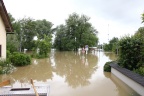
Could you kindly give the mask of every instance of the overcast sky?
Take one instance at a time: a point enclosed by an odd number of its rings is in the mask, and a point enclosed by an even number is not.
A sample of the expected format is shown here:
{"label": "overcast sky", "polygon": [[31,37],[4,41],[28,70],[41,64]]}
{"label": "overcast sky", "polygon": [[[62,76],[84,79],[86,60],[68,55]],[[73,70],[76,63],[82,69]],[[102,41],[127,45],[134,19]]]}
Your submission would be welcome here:
{"label": "overcast sky", "polygon": [[74,12],[78,13],[79,15],[83,14],[86,15],[91,18],[90,21],[95,28],[99,33],[98,35],[100,44],[105,43],[106,43],[111,39],[114,37],[118,37],[119,38],[126,35],[132,35],[136,32],[138,28],[144,25],[144,24],[141,24],[141,15],[144,11],[144,0],[3,0],[5,4],[6,8],[9,13],[11,13],[14,18],[19,19],[26,17],[30,17],[37,20],[38,19],[45,19],[51,22],[56,26],[60,24],[64,24],[66,19],[68,18],[69,14],[71,14]]}

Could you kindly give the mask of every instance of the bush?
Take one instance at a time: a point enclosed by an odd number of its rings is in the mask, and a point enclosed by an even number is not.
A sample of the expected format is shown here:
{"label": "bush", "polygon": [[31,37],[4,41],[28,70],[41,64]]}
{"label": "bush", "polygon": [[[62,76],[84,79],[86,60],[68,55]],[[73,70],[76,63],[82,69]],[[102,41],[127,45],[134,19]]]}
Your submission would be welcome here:
{"label": "bush", "polygon": [[9,50],[7,50],[6,53],[7,57],[6,55],[7,59],[11,57],[11,54]]}
{"label": "bush", "polygon": [[141,67],[139,68],[133,71],[135,72],[143,76],[144,76],[144,67]]}
{"label": "bush", "polygon": [[116,61],[108,61],[110,62],[106,62],[104,66],[104,71],[107,72],[111,72],[111,68],[110,64],[114,63]]}
{"label": "bush", "polygon": [[7,64],[5,60],[0,60],[0,73],[1,75],[3,73],[3,69],[4,65],[8,65]]}
{"label": "bush", "polygon": [[9,60],[1,59],[0,62],[0,74],[8,73],[12,73],[11,72],[14,68],[11,64]]}
{"label": "bush", "polygon": [[51,41],[50,43],[51,39],[51,38],[45,35],[43,40],[39,40],[39,39],[34,43],[36,43],[36,47],[32,50],[34,50],[34,54],[33,52],[32,57],[40,58],[44,58],[48,57],[49,53],[51,49]]}
{"label": "bush", "polygon": [[130,37],[126,37],[122,38],[119,42],[119,46],[120,46],[119,50],[120,50],[119,58],[118,62],[120,63],[118,63],[121,67],[128,68],[126,69],[132,70],[140,68],[142,65],[143,67],[144,58],[143,60],[144,54],[142,52],[143,48],[142,47],[144,46],[143,43],[140,38]]}
{"label": "bush", "polygon": [[23,66],[31,64],[31,57],[28,55],[22,53],[14,52],[10,58],[10,60],[14,66]]}

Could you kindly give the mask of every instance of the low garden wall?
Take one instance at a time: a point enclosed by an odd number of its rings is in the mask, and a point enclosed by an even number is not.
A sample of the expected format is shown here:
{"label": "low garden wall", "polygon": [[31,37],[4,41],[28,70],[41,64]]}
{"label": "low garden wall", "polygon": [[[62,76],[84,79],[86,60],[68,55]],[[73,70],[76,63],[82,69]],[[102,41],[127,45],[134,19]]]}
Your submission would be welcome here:
{"label": "low garden wall", "polygon": [[111,68],[111,73],[113,74],[125,83],[129,86],[139,94],[143,96],[144,96],[144,77],[129,70],[124,68],[122,68],[116,64],[110,64]]}

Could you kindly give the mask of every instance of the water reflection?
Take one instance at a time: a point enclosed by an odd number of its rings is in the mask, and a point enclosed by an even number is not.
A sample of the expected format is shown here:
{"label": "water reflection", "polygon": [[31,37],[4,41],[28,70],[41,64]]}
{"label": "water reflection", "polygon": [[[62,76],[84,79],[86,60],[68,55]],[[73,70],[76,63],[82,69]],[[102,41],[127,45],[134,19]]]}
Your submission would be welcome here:
{"label": "water reflection", "polygon": [[53,77],[53,73],[55,73],[60,76],[65,78],[65,82],[69,84],[68,85],[74,88],[78,87],[79,86],[85,86],[89,84],[90,84],[89,79],[90,79],[92,74],[95,72],[97,67],[95,67],[97,64],[98,57],[94,55],[90,54],[80,54],[72,52],[55,52],[54,49],[51,53],[51,54],[50,58],[42,59],[33,59],[32,65],[21,67],[17,67],[17,68],[13,73],[6,75],[1,75],[1,79],[0,81],[2,81],[5,79],[10,79],[13,87],[14,86],[22,87],[22,85],[28,85],[29,81],[31,78],[37,81],[38,82],[45,82],[50,79],[51,81]]}
{"label": "water reflection", "polygon": [[[58,52],[54,50],[52,50],[49,58],[43,59],[33,59],[32,61],[32,65],[21,67],[17,67],[17,68],[13,73],[6,75],[0,75],[0,81],[2,81],[6,79],[10,79],[11,81],[11,86],[14,87],[26,87],[30,86],[30,81],[31,77],[33,79],[35,83],[41,83],[50,84],[51,88],[50,96],[88,96],[86,95],[94,96],[98,95],[99,96],[128,96],[131,94],[135,94],[135,92],[128,87],[126,88],[129,89],[125,91],[125,89],[123,86],[119,86],[119,84],[120,80],[119,82],[113,75],[112,77],[110,73],[107,73],[103,72],[103,67],[105,63],[105,62],[116,59],[116,56],[112,53],[107,53],[94,51],[87,53],[89,54],[85,54],[74,52]],[[128,86],[125,84],[120,82],[120,85]],[[137,96],[139,95],[134,95]]]}
{"label": "water reflection", "polygon": [[76,54],[73,52],[62,52],[64,53],[58,52],[59,53],[55,54],[55,64],[56,64],[55,68],[55,72],[56,74],[62,76],[60,77],[65,77],[65,82],[67,82],[69,86],[72,86],[74,88],[80,86],[84,86],[90,84],[89,79],[90,79],[92,74],[96,71],[97,60],[98,59],[97,57],[90,54],[82,54],[78,55],[80,54]]}
{"label": "water reflection", "polygon": [[[6,75],[2,75],[2,80],[0,80],[1,81],[6,79],[10,79],[13,86],[16,86],[21,87],[21,84],[27,83],[27,85],[28,85],[31,78],[38,81],[46,82],[47,79],[52,79],[53,74],[52,73],[52,68],[50,64],[49,63],[48,61],[47,63],[47,59],[33,59],[33,64],[28,66],[21,67],[17,67],[17,68],[13,73]],[[37,62],[37,64],[34,63]]]}
{"label": "water reflection", "polygon": [[104,52],[105,56],[109,57],[110,60],[116,60],[117,59],[117,55],[111,52]]}

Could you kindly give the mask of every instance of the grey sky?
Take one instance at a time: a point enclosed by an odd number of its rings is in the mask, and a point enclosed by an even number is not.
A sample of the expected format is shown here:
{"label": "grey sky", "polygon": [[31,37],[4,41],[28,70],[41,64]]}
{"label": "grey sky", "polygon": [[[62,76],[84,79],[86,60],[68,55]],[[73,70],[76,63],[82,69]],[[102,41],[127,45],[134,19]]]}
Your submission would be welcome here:
{"label": "grey sky", "polygon": [[139,27],[144,25],[144,24],[141,24],[141,15],[144,11],[144,0],[4,0],[4,2],[8,12],[12,14],[14,18],[19,19],[24,17],[24,16],[33,18],[34,19],[46,19],[51,22],[56,26],[60,24],[64,24],[65,20],[66,19],[67,19],[69,14],[75,12],[79,14],[84,14],[90,17],[90,21],[92,24],[99,32],[98,36],[100,40],[100,44],[108,41],[108,39],[112,39],[112,37],[121,37],[130,34],[130,35],[135,33]]}

